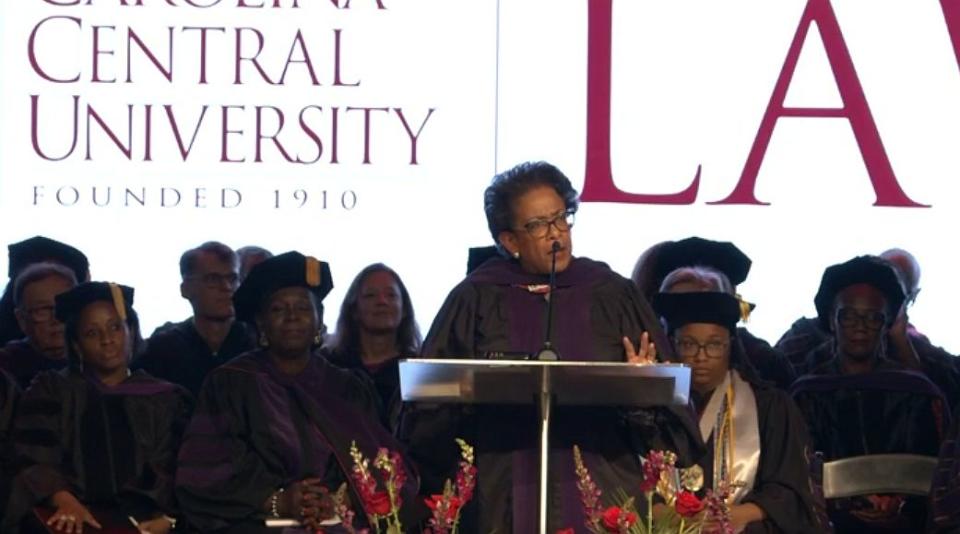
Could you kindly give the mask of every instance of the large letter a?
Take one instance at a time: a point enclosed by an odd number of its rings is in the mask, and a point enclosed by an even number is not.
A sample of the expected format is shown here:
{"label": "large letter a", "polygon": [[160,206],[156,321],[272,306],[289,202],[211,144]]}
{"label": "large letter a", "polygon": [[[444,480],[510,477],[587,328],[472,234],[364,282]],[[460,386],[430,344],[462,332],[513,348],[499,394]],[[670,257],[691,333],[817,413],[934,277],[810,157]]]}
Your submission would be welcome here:
{"label": "large letter a", "polygon": [[[808,0],[797,30],[739,181],[733,192],[725,199],[709,204],[766,204],[757,200],[754,193],[757,177],[777,120],[782,117],[801,117],[844,118],[849,120],[876,195],[875,206],[930,207],[915,202],[904,193],[898,182],[885,151],[830,1],[826,0]],[[813,20],[817,22],[826,52],[843,104],[843,108],[785,108],[784,103],[808,31]]]}

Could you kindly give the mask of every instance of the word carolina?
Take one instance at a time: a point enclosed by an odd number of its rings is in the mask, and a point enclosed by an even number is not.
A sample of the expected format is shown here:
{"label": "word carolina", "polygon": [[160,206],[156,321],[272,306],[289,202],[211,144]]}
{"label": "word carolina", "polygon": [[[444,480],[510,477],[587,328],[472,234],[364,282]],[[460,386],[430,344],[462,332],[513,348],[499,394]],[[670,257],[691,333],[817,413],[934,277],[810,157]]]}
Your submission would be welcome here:
{"label": "word carolina", "polygon": [[[189,7],[202,9],[216,7],[251,8],[300,8],[300,0],[148,0],[41,0],[45,3],[56,6],[86,6],[111,4],[121,7]],[[324,2],[311,0],[307,3],[315,5],[320,4],[331,6],[336,9],[347,10],[351,8],[351,0],[328,0]],[[381,0],[371,0],[367,2],[358,1],[357,4],[373,4],[378,9],[382,10],[387,9]]]}

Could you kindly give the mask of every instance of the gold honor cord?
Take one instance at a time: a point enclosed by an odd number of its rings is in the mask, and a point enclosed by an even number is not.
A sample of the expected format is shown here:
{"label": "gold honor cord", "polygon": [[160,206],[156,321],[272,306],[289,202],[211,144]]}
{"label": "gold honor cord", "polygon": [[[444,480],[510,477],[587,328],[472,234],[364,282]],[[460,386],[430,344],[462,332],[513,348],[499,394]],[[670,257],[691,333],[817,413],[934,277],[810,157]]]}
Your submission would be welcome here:
{"label": "gold honor cord", "polygon": [[720,482],[728,478],[735,461],[734,457],[735,445],[735,432],[733,412],[735,397],[733,379],[728,380],[723,406],[717,416],[717,430],[714,434],[714,451],[713,484],[715,491]]}

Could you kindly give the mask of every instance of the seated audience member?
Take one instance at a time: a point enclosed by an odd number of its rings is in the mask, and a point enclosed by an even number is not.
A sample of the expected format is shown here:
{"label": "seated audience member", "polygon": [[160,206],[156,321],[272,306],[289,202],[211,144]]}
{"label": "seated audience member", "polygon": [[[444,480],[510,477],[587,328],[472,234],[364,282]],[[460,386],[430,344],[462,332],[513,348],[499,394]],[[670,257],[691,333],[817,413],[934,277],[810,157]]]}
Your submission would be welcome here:
{"label": "seated audience member", "polygon": [[[960,362],[952,355],[934,345],[909,322],[907,311],[914,303],[919,293],[920,267],[915,258],[908,252],[901,249],[891,249],[880,255],[896,272],[905,291],[905,301],[887,335],[888,356],[908,368],[920,368],[943,392],[951,406],[960,402]],[[785,353],[799,375],[810,371],[806,358],[812,351],[830,340],[829,332],[818,319],[803,317],[794,322],[789,330],[782,335],[776,346]]]}
{"label": "seated audience member", "polygon": [[246,246],[236,250],[236,252],[239,262],[239,275],[241,283],[246,277],[252,268],[265,260],[273,257],[273,254],[267,249],[257,246]]}
{"label": "seated audience member", "polygon": [[246,324],[234,320],[233,295],[238,285],[238,264],[236,254],[227,246],[217,242],[208,242],[185,252],[180,259],[180,269],[182,280],[180,287],[181,295],[190,302],[194,315],[178,324],[168,323],[158,328],[148,340],[145,350],[134,362],[134,368],[142,368],[152,375],[183,386],[194,394],[198,393],[204,379],[211,370],[255,346],[252,331]]}
{"label": "seated audience member", "polygon": [[14,474],[14,453],[12,447],[12,432],[13,418],[20,393],[20,389],[12,377],[0,369],[0,511],[5,510],[9,493],[12,478]]}
{"label": "seated audience member", "polygon": [[[732,243],[715,241],[694,237],[677,241],[663,242],[652,247],[642,255],[634,269],[634,281],[642,291],[684,292],[689,291],[722,291],[735,295],[737,286],[745,281],[751,267],[751,260]],[[737,337],[743,345],[748,359],[760,378],[769,382],[782,389],[788,389],[796,377],[791,366],[784,356],[765,341],[753,335],[744,327],[738,327]],[[662,287],[665,279],[671,272],[684,267],[705,267],[720,274],[724,279],[724,287],[700,287],[696,284],[678,284],[672,288]],[[749,316],[749,309],[744,315]]]}
{"label": "seated audience member", "polygon": [[78,284],[72,271],[60,265],[52,263],[37,263],[25,268],[14,282],[12,292],[16,319],[26,337],[7,343],[0,351],[0,367],[10,373],[22,389],[26,388],[35,375],[44,370],[58,370],[67,367],[67,352],[63,325],[55,315],[55,298]]}
{"label": "seated audience member", "polygon": [[905,356],[916,355],[922,369],[930,380],[940,388],[946,397],[949,406],[956,406],[960,401],[960,370],[957,357],[936,346],[911,323],[908,316],[908,310],[915,302],[920,292],[920,265],[908,251],[894,248],[883,252],[880,257],[890,262],[898,274],[906,292],[905,302],[888,334],[888,344],[891,351],[897,354],[899,361]]}
{"label": "seated audience member", "polygon": [[[211,372],[204,385],[180,451],[177,478],[177,497],[190,525],[202,532],[269,532],[263,521],[271,517],[295,518],[314,530],[324,518],[319,507],[323,488],[335,491],[343,482],[351,485],[351,498],[360,494],[351,475],[350,445],[354,441],[367,458],[373,457],[380,446],[399,452],[399,445],[378,420],[376,396],[368,382],[355,374],[334,366],[316,352],[321,321],[317,306],[333,287],[328,265],[294,251],[264,261],[253,269],[233,297],[238,319],[256,324],[261,348],[245,354]],[[416,504],[417,478],[411,471],[402,492],[406,512]],[[359,523],[366,523],[361,504],[354,499],[352,504]],[[417,521],[405,516],[405,524],[412,527]]]}
{"label": "seated audience member", "polygon": [[654,298],[654,307],[665,320],[676,353],[683,363],[691,367],[691,393],[698,416],[701,436],[707,446],[705,455],[697,462],[705,472],[705,488],[715,488],[722,478],[732,484],[738,484],[728,501],[733,531],[754,532],[812,533],[821,531],[811,492],[805,447],[808,440],[805,425],[799,411],[787,394],[758,380],[752,367],[746,364],[743,348],[737,337],[737,323],[741,316],[740,302],[735,296],[719,292],[661,293]]}
{"label": "seated audience member", "polygon": [[[821,453],[826,461],[855,456],[892,453],[906,453],[935,456],[949,413],[940,390],[921,373],[906,368],[886,355],[887,332],[895,320],[905,297],[899,278],[889,263],[877,257],[862,256],[826,269],[815,302],[822,328],[832,334],[830,342],[812,351],[806,360],[812,374],[799,378],[793,388],[793,395],[807,422],[814,450]],[[832,501],[829,511],[838,532],[919,532],[925,522],[926,507],[922,500],[894,495]]]}
{"label": "seated audience member", "polygon": [[140,532],[167,533],[174,526],[173,481],[177,443],[190,408],[189,394],[181,388],[154,378],[140,371],[131,374],[127,365],[139,341],[138,319],[133,307],[133,289],[110,283],[88,282],[56,297],[57,316],[65,325],[71,364],[67,370],[42,372],[24,393],[16,414],[14,440],[18,469],[3,524],[5,532],[79,532],[85,528],[129,528],[133,517]]}
{"label": "seated audience member", "polygon": [[15,315],[15,307],[13,291],[15,280],[24,269],[35,263],[55,263],[71,269],[77,282],[89,281],[90,277],[88,260],[82,252],[72,246],[41,236],[37,236],[8,246],[8,265],[9,282],[0,301],[0,345],[23,338],[25,333]]}
{"label": "seated audience member", "polygon": [[387,266],[377,263],[367,267],[358,274],[347,291],[342,304],[334,342],[327,348],[327,356],[332,363],[345,368],[359,370],[371,378],[385,410],[385,422],[393,429],[396,425],[401,405],[399,382],[399,362],[400,358],[416,356],[420,349],[421,339],[409,293],[399,276]]}

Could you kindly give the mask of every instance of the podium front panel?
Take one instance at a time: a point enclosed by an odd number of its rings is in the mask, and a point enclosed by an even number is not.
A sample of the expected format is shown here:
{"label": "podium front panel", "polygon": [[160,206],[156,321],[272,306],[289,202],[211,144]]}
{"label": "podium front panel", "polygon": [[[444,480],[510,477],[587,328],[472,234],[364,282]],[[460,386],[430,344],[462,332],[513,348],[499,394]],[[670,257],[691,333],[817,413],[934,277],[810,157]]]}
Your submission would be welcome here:
{"label": "podium front panel", "polygon": [[550,381],[549,387],[559,405],[582,406],[629,406],[633,407],[675,405],[686,405],[689,397],[690,371],[688,367],[677,364],[643,365],[613,362],[497,360],[412,359],[400,361],[401,394],[404,401],[471,404],[533,404],[545,379]]}

